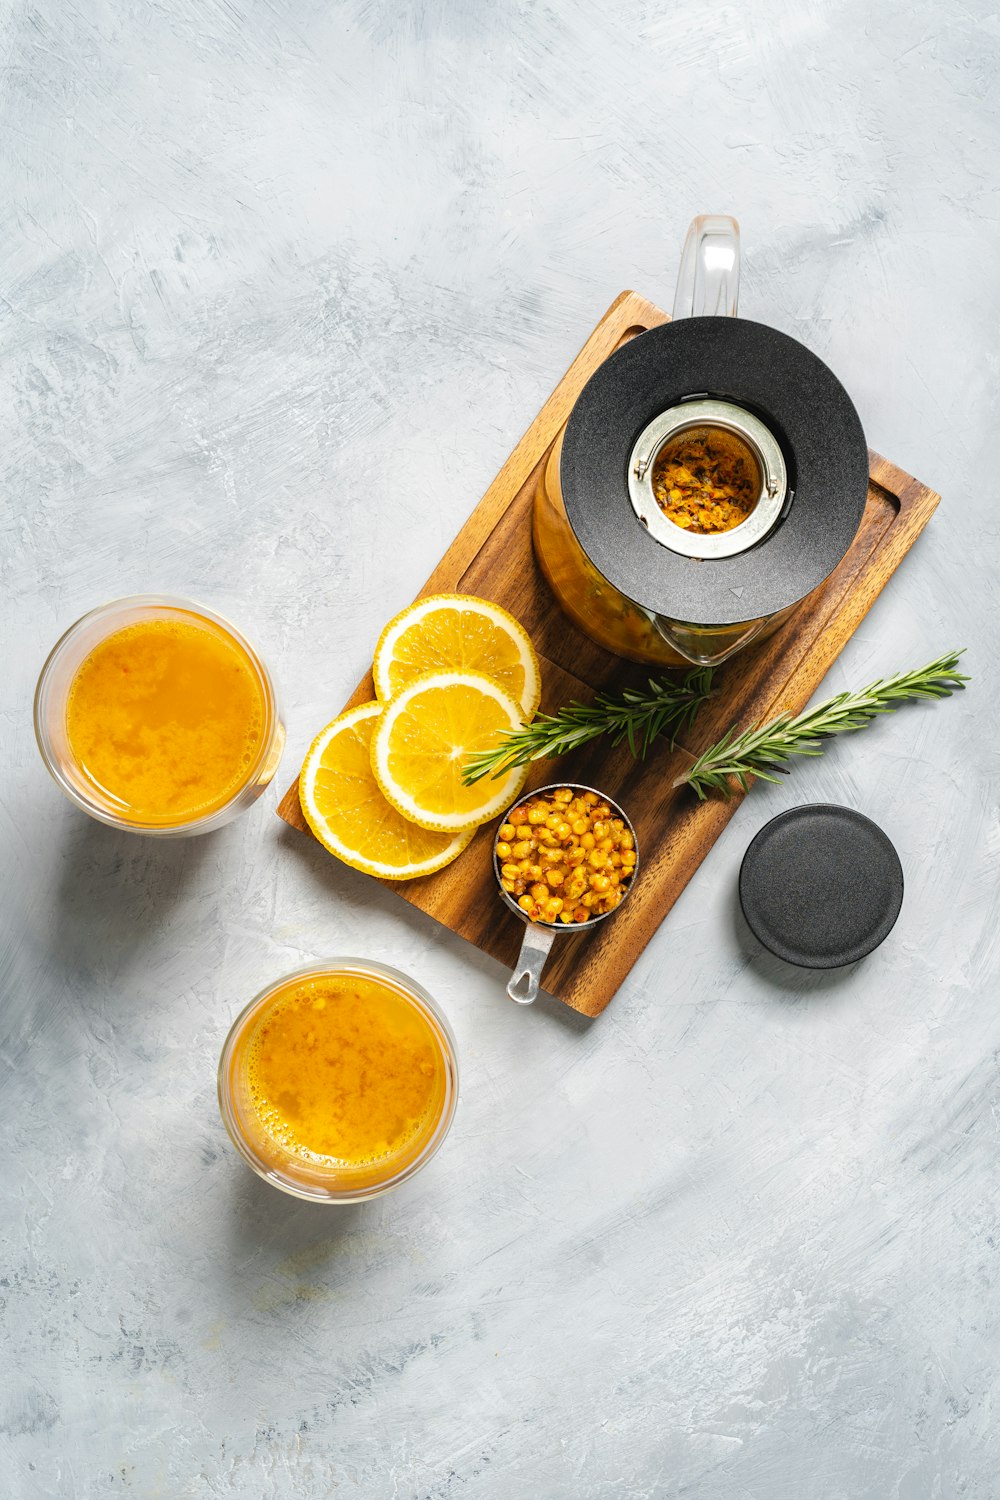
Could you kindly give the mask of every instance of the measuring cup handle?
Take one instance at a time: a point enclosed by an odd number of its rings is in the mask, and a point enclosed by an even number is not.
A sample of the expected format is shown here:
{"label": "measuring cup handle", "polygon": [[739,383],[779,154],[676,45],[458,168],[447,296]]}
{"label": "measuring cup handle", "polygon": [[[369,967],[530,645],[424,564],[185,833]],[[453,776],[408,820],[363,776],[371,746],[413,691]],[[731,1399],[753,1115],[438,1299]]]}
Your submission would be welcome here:
{"label": "measuring cup handle", "polygon": [[507,995],[518,1004],[531,1004],[536,1000],[539,989],[542,971],[551,949],[556,929],[528,923],[525,929],[517,963],[507,987]]}
{"label": "measuring cup handle", "polygon": [[737,219],[726,215],[700,215],[691,221],[683,248],[672,313],[673,319],[698,316],[735,316],[737,312],[740,274],[740,233]]}

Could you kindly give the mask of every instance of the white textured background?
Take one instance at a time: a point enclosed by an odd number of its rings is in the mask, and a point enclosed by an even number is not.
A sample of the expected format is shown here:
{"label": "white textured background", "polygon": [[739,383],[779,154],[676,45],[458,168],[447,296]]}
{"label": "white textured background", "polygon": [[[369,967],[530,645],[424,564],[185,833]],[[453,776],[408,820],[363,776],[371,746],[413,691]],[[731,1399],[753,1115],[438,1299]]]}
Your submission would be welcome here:
{"label": "white textured background", "polygon": [[[479,3],[475,0],[5,0],[0,33],[0,341],[3,819],[0,1491],[5,1499],[364,1497],[574,1500],[676,1496],[733,1500],[992,1500],[1000,1483],[997,1008],[998,288],[1000,13],[994,0],[801,0]],[[271,811],[310,739],[360,677],[383,619],[409,600],[607,304],[626,284],[669,304],[680,239],[693,212],[737,212],[746,244],[743,311],[807,341],[855,394],[871,444],[945,494],[939,513],[830,676],[831,689],[967,644],[976,683],[959,701],[913,707],[752,795],[602,1020],[590,1026],[555,1005],[515,1011],[495,965],[286,830]],[[243,821],[208,839],[166,845],[114,834],[74,812],[43,773],[30,732],[30,698],[44,654],[68,622],[103,598],[153,588],[193,595],[229,613],[263,644],[284,689],[290,748],[273,789]],[[441,999],[460,1038],[464,1092],[451,1140],[429,1171],[385,1202],[337,1212],[286,1201],[253,1178],[226,1144],[214,1102],[214,1063],[231,1018],[260,985],[311,956],[368,953],[408,969]],[[875,816],[900,848],[908,888],[900,923],[883,949],[850,972],[809,978],[761,955],[735,918],[735,875],[748,839],[777,810],[807,800],[843,801]]]}

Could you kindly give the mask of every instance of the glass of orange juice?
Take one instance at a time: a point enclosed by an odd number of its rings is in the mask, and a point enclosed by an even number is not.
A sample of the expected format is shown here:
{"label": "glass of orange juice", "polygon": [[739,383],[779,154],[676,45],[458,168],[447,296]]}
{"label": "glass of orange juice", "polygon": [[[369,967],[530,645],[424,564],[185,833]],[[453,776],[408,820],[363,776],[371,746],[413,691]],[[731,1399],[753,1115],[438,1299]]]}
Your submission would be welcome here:
{"label": "glass of orange juice", "polygon": [[219,1102],[224,1124],[241,1157],[264,1179],[289,1194],[314,1201],[342,1203],[372,1198],[408,1180],[436,1154],[451,1125],[457,1103],[458,1071],[454,1038],[445,1017],[425,990],[399,971],[371,960],[343,958],[301,968],[262,991],[238,1016],[224,1044],[218,1075]]}
{"label": "glass of orange juice", "polygon": [[96,819],[120,828],[163,837],[214,830],[251,804],[273,778],[285,741],[272,678],[250,642],[221,616],[199,604],[165,595],[140,595],[114,601],[84,615],[59,640],[44,665],[36,690],[34,711],[36,738],[47,768],[68,798]]}

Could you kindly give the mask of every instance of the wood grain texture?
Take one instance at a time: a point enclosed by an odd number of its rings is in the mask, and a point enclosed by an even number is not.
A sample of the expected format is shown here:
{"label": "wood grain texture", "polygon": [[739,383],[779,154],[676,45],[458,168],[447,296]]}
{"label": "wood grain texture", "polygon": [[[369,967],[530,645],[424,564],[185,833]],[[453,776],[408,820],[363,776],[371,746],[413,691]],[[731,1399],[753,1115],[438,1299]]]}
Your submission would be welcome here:
{"label": "wood grain texture", "polygon": [[[653,753],[644,764],[598,743],[574,755],[534,767],[529,786],[564,778],[597,785],[624,804],[635,825],[641,853],[641,871],[632,894],[617,916],[588,934],[558,940],[544,974],[545,989],[581,1013],[592,1017],[603,1011],[662,920],[740,805],[742,797],[698,803],[689,791],[670,787],[682,767],[734,722],[746,723],[785,709],[802,709],[933,513],[940,496],[872,452],[868,501],[855,541],[836,570],[772,637],[741,653],[717,673],[718,692],[676,751]],[[532,635],[542,661],[543,709],[551,713],[569,698],[589,699],[612,680],[618,685],[645,678],[650,670],[620,661],[576,630],[559,609],[533,558],[530,513],[541,469],[584,384],[601,362],[628,338],[667,320],[663,311],[630,290],[612,304],[420,592],[463,591],[491,598],[518,616]],[[523,928],[498,900],[490,860],[492,828],[489,824],[455,863],[438,874],[391,887],[401,896],[509,967],[514,962]],[[308,833],[294,783],[277,811],[288,824]],[[345,707],[375,696],[370,673]]]}

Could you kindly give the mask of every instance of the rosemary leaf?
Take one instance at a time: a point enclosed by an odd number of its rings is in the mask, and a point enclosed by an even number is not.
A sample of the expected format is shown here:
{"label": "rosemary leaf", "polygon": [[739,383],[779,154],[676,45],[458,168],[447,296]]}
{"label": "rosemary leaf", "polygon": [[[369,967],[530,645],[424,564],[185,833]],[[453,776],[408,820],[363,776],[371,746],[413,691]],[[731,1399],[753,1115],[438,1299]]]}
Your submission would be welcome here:
{"label": "rosemary leaf", "polygon": [[464,783],[471,784],[487,776],[497,777],[515,766],[568,753],[602,735],[608,735],[613,747],[626,740],[633,757],[643,758],[654,740],[669,733],[672,748],[677,735],[692,723],[699,709],[711,694],[712,669],[696,668],[679,684],[666,679],[649,679],[646,689],[629,689],[619,695],[599,694],[590,706],[573,701],[553,715],[538,714],[533,721],[503,735],[499,744],[466,760],[463,772]]}
{"label": "rosemary leaf", "polygon": [[690,785],[702,801],[711,790],[730,796],[735,786],[747,792],[750,776],[777,783],[791,756],[816,756],[823,753],[823,741],[830,736],[863,728],[879,714],[890,712],[902,701],[918,698],[942,698],[961,687],[970,679],[956,670],[962,651],[951,652],[920,668],[875,681],[857,692],[844,691],[796,715],[784,713],[762,724],[754,724],[741,732],[733,725],[717,743],[702,753],[688,771],[675,779],[673,786]]}

